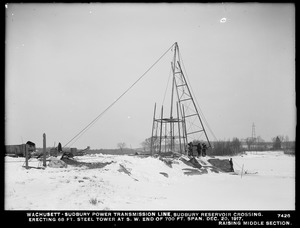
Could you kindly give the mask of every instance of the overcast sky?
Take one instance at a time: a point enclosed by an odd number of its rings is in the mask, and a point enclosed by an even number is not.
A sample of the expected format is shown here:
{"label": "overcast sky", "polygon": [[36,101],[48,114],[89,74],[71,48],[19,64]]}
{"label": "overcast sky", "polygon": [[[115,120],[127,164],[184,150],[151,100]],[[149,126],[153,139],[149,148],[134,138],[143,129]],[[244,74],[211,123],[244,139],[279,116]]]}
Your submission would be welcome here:
{"label": "overcast sky", "polygon": [[[103,111],[141,76],[173,43],[177,41],[188,78],[196,99],[210,127],[217,139],[247,138],[251,136],[252,124],[255,124],[256,136],[261,136],[266,142],[277,135],[288,136],[291,141],[295,139],[296,114],[295,97],[295,9],[293,4],[119,4],[10,4],[6,5],[5,110],[6,144],[20,144],[29,140],[35,142],[38,147],[42,147],[43,132],[47,134],[47,147],[61,142],[63,146]],[[118,142],[125,142],[128,147],[140,147],[140,143],[151,136],[151,132],[154,104],[161,106],[169,77],[172,55],[170,50],[156,66],[109,110],[81,137],[71,146],[79,148],[116,148]],[[214,141],[213,136],[209,130],[208,137]]]}

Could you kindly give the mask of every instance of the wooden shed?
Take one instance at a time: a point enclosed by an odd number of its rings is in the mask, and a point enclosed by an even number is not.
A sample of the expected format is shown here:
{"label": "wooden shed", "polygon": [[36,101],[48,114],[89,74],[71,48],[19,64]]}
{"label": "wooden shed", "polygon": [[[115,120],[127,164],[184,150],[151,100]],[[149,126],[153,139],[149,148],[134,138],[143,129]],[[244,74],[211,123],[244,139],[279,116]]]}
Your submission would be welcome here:
{"label": "wooden shed", "polygon": [[35,151],[36,149],[35,144],[29,141],[25,144],[15,145],[6,145],[5,147],[6,151],[6,155],[8,155],[18,157],[25,157],[26,149],[26,147],[29,153],[30,153]]}

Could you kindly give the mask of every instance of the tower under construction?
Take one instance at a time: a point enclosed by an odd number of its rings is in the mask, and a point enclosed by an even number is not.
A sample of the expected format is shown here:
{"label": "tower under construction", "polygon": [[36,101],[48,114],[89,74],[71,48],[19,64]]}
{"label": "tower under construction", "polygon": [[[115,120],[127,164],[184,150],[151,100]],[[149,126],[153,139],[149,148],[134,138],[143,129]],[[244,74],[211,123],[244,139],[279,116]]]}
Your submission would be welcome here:
{"label": "tower under construction", "polygon": [[187,152],[187,147],[188,143],[205,143],[209,149],[211,145],[201,119],[195,102],[191,92],[190,87],[182,69],[182,61],[180,56],[178,44],[176,42],[172,50],[174,53],[173,59],[171,63],[172,77],[172,88],[169,107],[162,106],[158,115],[156,109],[156,103],[154,109],[151,142],[151,154],[166,152],[185,153]]}

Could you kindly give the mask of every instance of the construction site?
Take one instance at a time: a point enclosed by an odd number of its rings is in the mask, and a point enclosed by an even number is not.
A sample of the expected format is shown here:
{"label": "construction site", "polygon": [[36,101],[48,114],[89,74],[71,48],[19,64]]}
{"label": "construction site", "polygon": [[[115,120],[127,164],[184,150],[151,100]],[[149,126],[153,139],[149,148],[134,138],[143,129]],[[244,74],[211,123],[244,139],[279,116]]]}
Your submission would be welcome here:
{"label": "construction site", "polygon": [[[6,145],[5,170],[6,175],[5,204],[5,210],[115,210],[209,210],[217,208],[221,210],[264,210],[273,209],[290,210],[294,209],[294,191],[289,194],[283,194],[294,187],[294,157],[285,154],[281,151],[269,153],[262,152],[256,153],[249,152],[231,157],[225,156],[220,157],[211,155],[212,146],[207,133],[202,116],[182,67],[181,57],[178,44],[174,43],[165,53],[170,51],[174,54],[171,63],[171,91],[168,104],[160,107],[154,104],[152,124],[149,128],[150,147],[148,153],[136,153],[128,155],[94,154],[89,153],[90,147],[80,150],[75,147],[69,147],[75,142],[101,117],[146,75],[165,54],[164,54],[142,75],[109,106],[65,144],[59,144],[49,149],[45,132],[43,136],[43,149],[37,153],[35,143],[29,141],[23,145]],[[279,177],[283,180],[279,187],[275,182]],[[276,187],[278,191],[271,191]]]}
{"label": "construction site", "polygon": [[[75,156],[83,156],[89,149],[89,147],[79,151],[75,148],[65,148],[70,144],[75,142],[95,124],[102,116],[106,112],[122,98],[130,90],[169,52],[173,53],[173,58],[171,61],[171,80],[167,80],[169,84],[166,88],[165,95],[166,97],[167,88],[170,87],[169,101],[166,106],[161,106],[160,113],[157,113],[156,102],[154,106],[153,120],[150,141],[150,156],[158,157],[168,165],[172,165],[167,158],[178,158],[185,154],[189,159],[180,158],[187,164],[196,168],[201,169],[203,164],[208,165],[202,162],[202,166],[195,158],[207,157],[206,156],[212,148],[211,144],[204,126],[202,118],[198,110],[200,110],[192,94],[192,90],[182,68],[183,65],[177,42],[175,42],[160,58],[126,90],[118,98],[62,147],[60,142],[57,147],[54,147],[47,151],[46,146],[46,133],[43,134],[43,151],[39,153],[35,153],[35,144],[29,141],[25,144],[19,145],[6,145],[6,153],[11,156],[21,156],[25,157],[25,166],[27,169],[31,166],[28,165],[31,157],[35,157],[43,161],[43,167],[46,167],[46,157],[58,157],[58,162],[63,163],[76,164]],[[223,160],[210,158],[210,161],[215,167],[214,171],[218,172],[217,169],[220,169],[226,172],[234,172],[232,160],[227,159]],[[48,166],[53,167],[52,160]]]}

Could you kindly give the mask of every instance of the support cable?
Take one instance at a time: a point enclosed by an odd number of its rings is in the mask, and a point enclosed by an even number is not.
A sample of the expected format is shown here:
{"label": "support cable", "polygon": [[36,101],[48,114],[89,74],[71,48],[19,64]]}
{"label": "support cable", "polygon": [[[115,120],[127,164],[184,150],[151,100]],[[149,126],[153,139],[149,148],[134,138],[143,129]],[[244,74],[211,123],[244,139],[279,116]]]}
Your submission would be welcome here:
{"label": "support cable", "polygon": [[70,140],[65,144],[63,148],[64,148],[72,142],[75,138],[80,137],[93,125],[94,125],[97,120],[115,104],[134,86],[153,68],[166,54],[175,44],[175,42],[173,45],[164,52],[165,53],[161,55],[158,60],[153,63],[135,82],[127,89],[111,104],[102,112],[93,120],[85,127]]}

